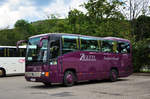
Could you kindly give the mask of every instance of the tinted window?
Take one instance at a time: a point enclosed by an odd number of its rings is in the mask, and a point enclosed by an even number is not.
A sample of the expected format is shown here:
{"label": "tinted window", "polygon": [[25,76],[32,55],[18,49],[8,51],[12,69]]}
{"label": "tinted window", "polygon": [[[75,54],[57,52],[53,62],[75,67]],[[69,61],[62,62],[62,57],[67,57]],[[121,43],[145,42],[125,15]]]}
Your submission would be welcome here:
{"label": "tinted window", "polygon": [[70,52],[75,51],[77,50],[79,45],[78,44],[78,37],[72,36],[63,36],[62,39],[62,48],[63,46],[62,51],[63,54]]}
{"label": "tinted window", "polygon": [[99,41],[93,38],[80,37],[80,49],[84,51],[99,51],[100,47],[99,49],[99,44],[98,43]]}
{"label": "tinted window", "polygon": [[26,51],[26,49],[24,48],[20,48],[18,54],[19,57],[25,57]]}
{"label": "tinted window", "polygon": [[0,48],[0,57],[6,57],[6,48]]}
{"label": "tinted window", "polygon": [[130,53],[130,44],[126,42],[118,42],[117,51],[118,49],[119,53]]}
{"label": "tinted window", "polygon": [[19,48],[18,52],[16,48],[0,48],[0,57],[25,57],[26,48],[25,50],[25,48]]}
{"label": "tinted window", "polygon": [[102,41],[102,52],[113,52],[113,42],[108,40],[104,40],[106,41]]}
{"label": "tinted window", "polygon": [[17,57],[16,48],[7,48],[7,57]]}
{"label": "tinted window", "polygon": [[0,57],[17,57],[17,55],[16,48],[0,48]]}
{"label": "tinted window", "polygon": [[57,40],[51,43],[50,52],[50,58],[57,58],[60,54],[60,40]]}

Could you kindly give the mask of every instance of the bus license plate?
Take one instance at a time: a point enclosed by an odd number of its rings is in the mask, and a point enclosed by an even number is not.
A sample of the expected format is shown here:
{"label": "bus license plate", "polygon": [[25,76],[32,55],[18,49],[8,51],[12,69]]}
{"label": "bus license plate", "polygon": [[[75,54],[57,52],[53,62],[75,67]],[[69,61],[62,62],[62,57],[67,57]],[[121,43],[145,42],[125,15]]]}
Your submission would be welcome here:
{"label": "bus license plate", "polygon": [[37,80],[35,78],[31,78],[30,81],[35,82]]}

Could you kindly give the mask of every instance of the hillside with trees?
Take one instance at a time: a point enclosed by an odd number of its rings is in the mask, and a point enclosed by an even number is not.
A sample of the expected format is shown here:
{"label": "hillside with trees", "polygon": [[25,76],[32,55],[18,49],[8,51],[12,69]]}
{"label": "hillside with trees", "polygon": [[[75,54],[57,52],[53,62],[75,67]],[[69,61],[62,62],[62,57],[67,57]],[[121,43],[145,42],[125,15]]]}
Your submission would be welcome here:
{"label": "hillside with trees", "polygon": [[[67,33],[80,34],[94,36],[103,37],[108,36],[119,37],[123,38],[128,39],[132,42],[133,49],[132,54],[133,52],[133,59],[134,71],[138,72],[142,66],[150,66],[150,18],[148,15],[149,10],[149,6],[141,6],[148,4],[142,0],[138,0],[141,2],[140,3],[136,2],[130,2],[133,1],[137,1],[135,0],[111,0],[111,2],[106,0],[89,0],[88,2],[81,5],[83,7],[88,11],[84,13],[76,9],[70,10],[67,17],[63,19],[60,19],[53,15],[51,15],[52,17],[47,19],[29,23],[28,21],[22,19],[17,21],[15,24],[13,29],[9,29],[7,28],[0,30],[0,35],[1,39],[0,41],[0,45],[16,45],[17,40],[22,40],[26,39],[31,36],[34,35],[46,33]],[[127,8],[130,11],[126,11]]]}

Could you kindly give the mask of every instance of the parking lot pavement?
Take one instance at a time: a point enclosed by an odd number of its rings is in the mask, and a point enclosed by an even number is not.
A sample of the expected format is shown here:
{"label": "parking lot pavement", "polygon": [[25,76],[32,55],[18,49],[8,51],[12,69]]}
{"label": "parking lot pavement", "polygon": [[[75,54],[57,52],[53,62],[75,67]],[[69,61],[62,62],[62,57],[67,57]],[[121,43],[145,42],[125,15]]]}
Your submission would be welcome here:
{"label": "parking lot pavement", "polygon": [[60,84],[55,84],[50,87],[45,87],[42,83],[26,82],[23,76],[10,77],[0,78],[0,99],[61,99],[59,98],[64,99],[150,99],[150,75],[134,74],[126,78],[122,78],[117,81],[118,82],[112,82],[114,83],[105,80],[105,81],[85,82],[78,83],[78,84],[72,87],[64,87]]}

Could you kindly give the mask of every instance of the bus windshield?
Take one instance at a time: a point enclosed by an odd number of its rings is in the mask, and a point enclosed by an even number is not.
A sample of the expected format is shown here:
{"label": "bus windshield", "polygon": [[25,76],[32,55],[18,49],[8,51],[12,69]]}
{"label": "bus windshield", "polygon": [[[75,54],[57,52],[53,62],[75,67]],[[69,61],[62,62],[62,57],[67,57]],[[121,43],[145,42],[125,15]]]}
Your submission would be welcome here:
{"label": "bus windshield", "polygon": [[46,62],[47,58],[47,46],[48,40],[46,40],[46,39],[42,41],[43,43],[42,47],[39,48],[38,46],[40,39],[40,37],[36,37],[38,38],[32,38],[28,41],[27,52],[27,58],[26,56],[27,59],[25,60],[32,62],[41,62],[39,61],[44,62]]}

